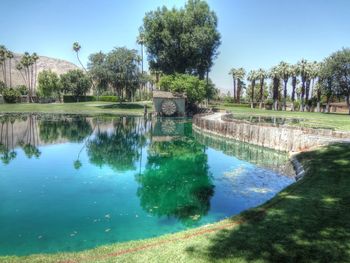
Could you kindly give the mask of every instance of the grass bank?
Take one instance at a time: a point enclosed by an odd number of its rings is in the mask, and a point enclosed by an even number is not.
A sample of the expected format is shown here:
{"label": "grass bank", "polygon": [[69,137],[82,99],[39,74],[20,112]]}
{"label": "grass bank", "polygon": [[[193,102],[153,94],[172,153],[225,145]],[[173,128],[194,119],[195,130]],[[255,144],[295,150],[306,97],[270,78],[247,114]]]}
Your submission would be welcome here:
{"label": "grass bank", "polygon": [[335,144],[310,152],[301,153],[298,157],[306,169],[306,176],[281,192],[274,198],[260,207],[250,210],[232,218],[207,226],[157,238],[105,246],[77,253],[61,253],[49,255],[36,255],[25,257],[0,257],[0,262],[149,262],[295,262],[349,262],[350,254],[350,158],[350,144]]}
{"label": "grass bank", "polygon": [[341,130],[350,131],[350,117],[348,114],[334,113],[327,113],[305,112],[277,111],[268,110],[262,109],[251,109],[248,105],[240,106],[236,104],[232,105],[228,104],[221,104],[217,105],[212,105],[219,109],[226,110],[235,114],[243,114],[246,116],[253,115],[272,116],[288,118],[299,118],[304,120],[299,123],[295,124],[295,125],[307,127],[320,128],[328,128],[336,130]]}
{"label": "grass bank", "polygon": [[7,113],[20,112],[29,112],[52,113],[61,113],[84,114],[118,114],[125,115],[123,114],[134,115],[142,115],[144,111],[144,104],[146,104],[149,112],[152,110],[152,102],[136,103],[125,103],[97,102],[81,102],[79,103],[66,103],[44,104],[32,103],[10,104],[0,104],[0,112],[2,113],[9,112]]}

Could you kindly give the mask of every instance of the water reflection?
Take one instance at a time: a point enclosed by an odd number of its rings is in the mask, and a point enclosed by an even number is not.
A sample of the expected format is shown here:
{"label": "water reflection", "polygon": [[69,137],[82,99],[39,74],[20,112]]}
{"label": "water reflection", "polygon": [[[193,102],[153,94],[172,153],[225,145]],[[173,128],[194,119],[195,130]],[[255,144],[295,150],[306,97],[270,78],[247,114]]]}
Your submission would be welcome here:
{"label": "water reflection", "polygon": [[[198,143],[189,134],[185,132],[191,125],[187,122],[167,120],[164,121],[162,126],[160,121],[156,122],[152,134],[157,135],[152,137],[152,141],[149,146],[147,163],[145,171],[136,177],[139,185],[137,193],[140,198],[140,203],[144,210],[154,215],[160,216],[174,217],[179,219],[186,224],[191,224],[207,214],[210,208],[210,200],[214,193],[214,187],[207,162],[207,155],[204,146]],[[164,124],[168,124],[165,128]]]}
{"label": "water reflection", "polygon": [[100,166],[107,165],[117,171],[136,170],[136,163],[140,158],[142,150],[146,145],[147,121],[146,123],[140,118],[124,117],[126,118],[120,118],[112,122],[113,129],[105,131],[98,129],[94,137],[87,142],[87,152],[91,163]]}
{"label": "water reflection", "polygon": [[0,255],[41,253],[63,251],[77,251],[111,243],[150,237],[183,230],[189,227],[211,223],[263,203],[291,182],[290,178],[271,171],[277,167],[282,167],[287,157],[272,150],[240,143],[206,138],[192,132],[191,120],[183,119],[152,119],[112,116],[93,116],[33,114],[19,115],[10,114],[0,117],[0,155],[3,164],[0,164],[0,223],[2,227],[0,234]]}

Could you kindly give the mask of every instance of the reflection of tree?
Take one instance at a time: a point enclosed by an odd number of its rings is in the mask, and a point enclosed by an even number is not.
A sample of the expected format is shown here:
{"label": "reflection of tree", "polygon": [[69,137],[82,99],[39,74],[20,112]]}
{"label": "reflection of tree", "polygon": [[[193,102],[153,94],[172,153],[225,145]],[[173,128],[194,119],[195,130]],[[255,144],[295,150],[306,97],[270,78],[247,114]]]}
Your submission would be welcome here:
{"label": "reflection of tree", "polygon": [[76,115],[78,116],[70,116],[68,117],[64,116],[60,116],[53,120],[50,118],[45,118],[39,122],[40,138],[43,142],[52,142],[60,138],[64,138],[69,140],[73,142],[80,142],[84,140],[87,136],[91,134],[92,130],[91,126],[86,117]]}
{"label": "reflection of tree", "polygon": [[150,145],[148,161],[145,172],[136,177],[140,185],[138,192],[140,198],[141,206],[147,211],[158,216],[173,216],[180,219],[185,223],[191,223],[207,213],[210,207],[210,199],[214,192],[214,187],[208,173],[207,156],[205,152],[205,148],[197,143],[189,137],[184,137],[180,140],[164,142],[154,142]]}
{"label": "reflection of tree", "polygon": [[99,166],[107,165],[118,171],[136,170],[135,163],[140,157],[140,149],[146,142],[146,137],[140,130],[143,124],[141,118],[121,118],[115,122],[115,127],[112,132],[102,131],[98,130],[94,138],[87,142],[87,151],[91,162]]}
{"label": "reflection of tree", "polygon": [[15,116],[10,115],[0,116],[1,129],[0,134],[0,157],[1,161],[5,164],[9,164],[10,162],[16,158],[17,154],[14,150],[14,127],[13,127],[15,120]]}
{"label": "reflection of tree", "polygon": [[37,147],[37,146],[39,142],[39,136],[37,126],[37,122],[38,116],[34,114],[30,114],[27,119],[28,124],[25,132],[24,137],[19,143],[25,154],[28,158],[36,157],[38,159],[41,154],[41,153]]}

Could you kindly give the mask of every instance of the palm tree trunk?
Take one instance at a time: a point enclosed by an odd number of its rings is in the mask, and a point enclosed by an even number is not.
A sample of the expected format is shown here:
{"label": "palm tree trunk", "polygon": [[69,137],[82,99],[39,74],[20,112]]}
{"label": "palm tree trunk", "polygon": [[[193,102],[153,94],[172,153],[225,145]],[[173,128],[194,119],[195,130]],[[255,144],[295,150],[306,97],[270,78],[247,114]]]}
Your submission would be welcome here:
{"label": "palm tree trunk", "polygon": [[12,87],[12,79],[11,74],[12,76],[11,71],[11,58],[9,58],[9,73],[10,87]]}
{"label": "palm tree trunk", "polygon": [[236,101],[236,97],[237,99],[236,94],[236,81],[234,77],[233,80],[233,97],[235,103]]}
{"label": "palm tree trunk", "polygon": [[254,94],[255,84],[255,80],[252,80],[252,84],[251,97],[251,107],[253,110],[254,106]]}
{"label": "palm tree trunk", "polygon": [[263,93],[264,79],[261,79],[260,82],[260,101],[259,108],[262,109],[263,99]]}
{"label": "palm tree trunk", "polygon": [[304,110],[304,103],[305,87],[305,80],[302,80],[302,84],[301,95],[301,104],[300,111],[303,112]]}
{"label": "palm tree trunk", "polygon": [[6,64],[6,59],[4,59],[3,67],[4,81],[6,88],[7,86],[7,79]]}
{"label": "palm tree trunk", "polygon": [[284,89],[283,104],[283,111],[286,111],[286,104],[287,90],[287,84],[288,80],[284,80]]}

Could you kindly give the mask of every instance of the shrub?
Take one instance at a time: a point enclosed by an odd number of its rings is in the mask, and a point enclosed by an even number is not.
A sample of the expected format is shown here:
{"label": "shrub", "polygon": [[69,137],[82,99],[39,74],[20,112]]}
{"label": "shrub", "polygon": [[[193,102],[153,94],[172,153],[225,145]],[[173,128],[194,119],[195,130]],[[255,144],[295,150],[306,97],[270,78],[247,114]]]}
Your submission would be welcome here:
{"label": "shrub", "polygon": [[94,96],[95,99],[93,100],[98,101],[113,102],[118,102],[120,101],[118,97],[118,96]]}
{"label": "shrub", "polygon": [[73,103],[78,101],[81,102],[95,101],[95,96],[81,96],[77,97],[72,95],[64,95],[63,98],[63,102],[66,103]]}
{"label": "shrub", "polygon": [[267,105],[273,105],[273,100],[270,98],[269,98],[265,100],[264,104]]}
{"label": "shrub", "polygon": [[4,82],[2,81],[0,81],[0,94],[2,94],[6,88],[6,86]]}
{"label": "shrub", "polygon": [[16,103],[20,96],[21,95],[18,90],[16,90],[12,88],[7,88],[5,89],[4,89],[3,93],[3,97],[6,103]]}
{"label": "shrub", "polygon": [[26,86],[24,85],[18,85],[16,88],[17,91],[23,96],[27,95],[28,94],[28,90]]}

